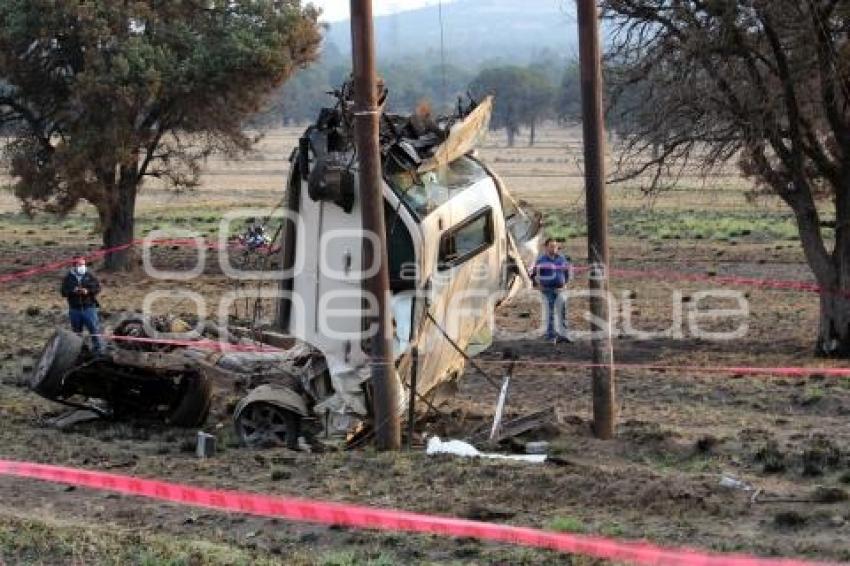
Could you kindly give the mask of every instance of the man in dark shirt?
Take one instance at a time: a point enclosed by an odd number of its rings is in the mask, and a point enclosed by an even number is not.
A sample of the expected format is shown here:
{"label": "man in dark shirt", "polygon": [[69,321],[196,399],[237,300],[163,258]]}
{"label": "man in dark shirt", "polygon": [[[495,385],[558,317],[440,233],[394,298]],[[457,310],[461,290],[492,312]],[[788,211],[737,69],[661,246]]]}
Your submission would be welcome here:
{"label": "man in dark shirt", "polygon": [[69,316],[73,332],[81,333],[85,327],[92,336],[93,353],[97,354],[101,353],[103,347],[99,329],[97,296],[100,292],[101,288],[100,284],[94,275],[87,271],[85,258],[79,256],[73,260],[72,268],[63,279],[60,291],[62,296],[67,299],[69,308]]}
{"label": "man in dark shirt", "polygon": [[[547,329],[545,338],[552,341],[571,342],[567,335],[567,323],[566,312],[567,298],[564,294],[559,301],[559,295],[570,279],[570,259],[559,252],[559,243],[553,238],[548,238],[544,244],[545,250],[537,259],[531,270],[531,276],[536,285],[540,288],[546,300]],[[558,318],[556,323],[556,309]]]}

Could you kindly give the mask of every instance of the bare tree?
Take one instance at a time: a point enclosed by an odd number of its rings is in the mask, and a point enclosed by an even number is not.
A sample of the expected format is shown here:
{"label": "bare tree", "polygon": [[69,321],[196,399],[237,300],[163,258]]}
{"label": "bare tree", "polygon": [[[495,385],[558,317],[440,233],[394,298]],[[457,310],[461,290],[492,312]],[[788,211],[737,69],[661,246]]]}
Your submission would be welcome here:
{"label": "bare tree", "polygon": [[[628,155],[652,155],[626,172],[633,176],[655,171],[657,180],[663,170],[673,164],[691,161],[697,155],[706,168],[737,159],[743,173],[783,200],[794,213],[806,259],[822,289],[817,350],[823,355],[850,357],[850,107],[850,2],[841,0],[603,0],[604,13],[612,25],[612,43],[608,56],[615,88],[614,105]],[[627,96],[637,90],[641,96]]]}

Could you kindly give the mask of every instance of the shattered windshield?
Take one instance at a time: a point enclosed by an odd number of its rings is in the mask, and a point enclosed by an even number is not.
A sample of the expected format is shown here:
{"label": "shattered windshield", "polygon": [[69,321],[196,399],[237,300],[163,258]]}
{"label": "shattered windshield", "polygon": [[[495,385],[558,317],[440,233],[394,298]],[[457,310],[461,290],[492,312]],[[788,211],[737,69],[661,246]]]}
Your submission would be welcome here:
{"label": "shattered windshield", "polygon": [[422,173],[406,169],[386,175],[389,185],[415,213],[420,219],[426,216],[460,192],[487,176],[485,169],[473,159],[466,156],[462,156],[443,167]]}

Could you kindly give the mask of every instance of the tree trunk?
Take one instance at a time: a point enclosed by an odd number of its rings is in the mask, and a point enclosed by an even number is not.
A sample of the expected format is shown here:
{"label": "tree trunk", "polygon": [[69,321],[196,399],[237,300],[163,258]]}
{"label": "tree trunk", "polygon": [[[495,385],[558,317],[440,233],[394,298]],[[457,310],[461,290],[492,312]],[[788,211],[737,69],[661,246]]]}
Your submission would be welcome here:
{"label": "tree trunk", "polygon": [[795,192],[795,197],[788,201],[795,213],[802,246],[807,261],[820,288],[820,319],[816,343],[816,354],[821,356],[846,358],[850,356],[850,230],[847,225],[850,221],[850,198],[840,190],[835,201],[836,223],[835,242],[832,254],[827,251],[822,235],[819,215],[808,189],[801,185]]}
{"label": "tree trunk", "polygon": [[532,119],[531,118],[530,125],[529,146],[532,147],[535,145],[536,131],[536,120]]}
{"label": "tree trunk", "polygon": [[836,188],[836,198],[835,202],[836,220],[835,243],[830,262],[825,266],[827,271],[826,276],[820,276],[817,270],[814,270],[821,287],[820,302],[820,321],[816,350],[819,355],[845,358],[850,357],[850,195],[846,194],[850,187],[842,186]]}
{"label": "tree trunk", "polygon": [[103,234],[104,249],[113,250],[105,256],[105,268],[110,271],[127,271],[132,269],[135,256],[132,245],[134,237],[134,217],[138,183],[138,177],[133,168],[122,167],[117,184],[111,195],[110,201],[103,211],[99,209]]}
{"label": "tree trunk", "polygon": [[510,124],[507,127],[507,139],[508,147],[513,147],[515,143],[515,139],[517,132],[517,128]]}
{"label": "tree trunk", "polygon": [[822,290],[820,300],[820,321],[816,349],[816,353],[821,356],[846,358],[850,357],[850,290],[846,289]]}

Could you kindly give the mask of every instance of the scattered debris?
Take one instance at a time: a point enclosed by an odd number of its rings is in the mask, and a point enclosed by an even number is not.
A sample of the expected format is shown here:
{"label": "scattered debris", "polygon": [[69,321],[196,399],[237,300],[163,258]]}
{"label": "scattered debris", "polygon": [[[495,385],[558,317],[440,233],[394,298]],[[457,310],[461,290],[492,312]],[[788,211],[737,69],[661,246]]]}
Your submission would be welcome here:
{"label": "scattered debris", "polygon": [[209,458],[215,456],[216,450],[216,436],[198,430],[196,445],[196,456],[199,458]]}
{"label": "scattered debris", "polygon": [[531,463],[542,463],[546,461],[546,455],[515,455],[491,453],[485,453],[481,452],[469,443],[458,440],[449,440],[444,442],[438,437],[434,436],[429,439],[426,450],[427,455],[448,454],[463,457],[479,457],[483,458],[519,461]]}
{"label": "scattered debris", "polygon": [[75,425],[100,419],[101,415],[94,411],[86,409],[77,409],[72,411],[64,413],[60,415],[47,420],[46,424],[51,427],[63,430],[73,427]]}
{"label": "scattered debris", "polygon": [[736,489],[749,492],[754,491],[754,487],[747,483],[730,476],[725,476],[725,475],[721,477],[719,484],[722,487],[732,489]]}
{"label": "scattered debris", "polygon": [[535,442],[529,442],[525,444],[525,452],[528,454],[533,454],[538,455],[543,454],[547,454],[550,445],[548,441],[537,441]]}
{"label": "scattered debris", "polygon": [[[544,429],[549,426],[557,422],[557,415],[555,407],[553,406],[534,413],[533,413],[502,423],[498,432],[493,441],[496,443],[506,439],[515,437],[528,432]],[[480,433],[473,438],[473,442],[487,442],[489,439],[489,433]]]}
{"label": "scattered debris", "polygon": [[510,372],[505,375],[500,391],[495,411],[493,423],[490,434],[489,439],[492,442],[500,431],[504,408],[506,401],[508,391],[510,384],[511,377]]}

